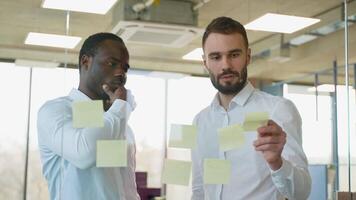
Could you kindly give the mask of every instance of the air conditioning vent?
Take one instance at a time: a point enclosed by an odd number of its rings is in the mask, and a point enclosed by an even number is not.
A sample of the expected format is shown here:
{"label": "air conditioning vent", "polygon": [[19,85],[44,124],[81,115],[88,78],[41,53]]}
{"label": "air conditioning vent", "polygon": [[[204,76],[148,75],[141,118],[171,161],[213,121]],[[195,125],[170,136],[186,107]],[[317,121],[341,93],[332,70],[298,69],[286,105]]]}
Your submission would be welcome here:
{"label": "air conditioning vent", "polygon": [[156,45],[170,47],[178,48],[182,47],[186,45],[196,38],[202,35],[203,30],[198,28],[186,26],[175,25],[156,23],[151,23],[139,21],[119,21],[117,25],[113,28],[112,33],[119,35],[126,42],[130,43],[143,44]]}

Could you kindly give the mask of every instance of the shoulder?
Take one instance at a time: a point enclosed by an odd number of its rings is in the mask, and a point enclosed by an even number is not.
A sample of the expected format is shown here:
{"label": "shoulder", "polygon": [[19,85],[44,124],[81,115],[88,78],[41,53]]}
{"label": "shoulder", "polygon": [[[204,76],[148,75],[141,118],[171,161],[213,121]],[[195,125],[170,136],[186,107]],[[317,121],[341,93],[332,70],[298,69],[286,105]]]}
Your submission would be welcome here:
{"label": "shoulder", "polygon": [[301,118],[299,113],[294,103],[290,100],[283,97],[278,96],[274,96],[264,92],[258,91],[259,95],[261,99],[265,99],[264,100],[269,108],[270,106],[272,116],[277,120],[287,122],[300,122],[301,124]]}
{"label": "shoulder", "polygon": [[210,113],[212,108],[211,109],[211,105],[208,106],[204,108],[198,113],[195,115],[194,120],[194,124],[198,124],[200,120],[201,121],[203,119],[207,118],[208,117]]}
{"label": "shoulder", "polygon": [[253,101],[256,101],[257,103],[265,105],[269,107],[274,110],[279,108],[282,107],[285,109],[292,109],[292,110],[296,109],[294,103],[290,100],[280,96],[275,96],[265,92],[257,90],[256,89],[253,93],[252,97]]}
{"label": "shoulder", "polygon": [[268,104],[273,104],[280,103],[282,101],[287,100],[284,98],[279,96],[275,96],[265,92],[258,90],[254,90],[251,97],[254,101],[260,101],[264,102]]}
{"label": "shoulder", "polygon": [[68,98],[70,97],[61,97],[54,99],[46,102],[41,106],[38,112],[38,116],[39,118],[44,117],[49,117],[53,115],[57,115],[60,113],[71,111],[71,100]]}

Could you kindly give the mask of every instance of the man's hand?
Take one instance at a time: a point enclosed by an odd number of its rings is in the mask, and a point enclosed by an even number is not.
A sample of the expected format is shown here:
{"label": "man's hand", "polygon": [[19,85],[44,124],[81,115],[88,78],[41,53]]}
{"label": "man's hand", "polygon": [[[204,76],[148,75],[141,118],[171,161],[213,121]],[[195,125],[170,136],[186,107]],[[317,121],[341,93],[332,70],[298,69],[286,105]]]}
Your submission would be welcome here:
{"label": "man's hand", "polygon": [[272,170],[278,170],[282,165],[282,156],[281,156],[284,146],[286,142],[286,134],[278,124],[271,120],[269,120],[267,126],[263,126],[257,129],[258,135],[257,140],[254,141],[254,146],[256,151],[261,151],[264,157],[264,158],[267,162]]}
{"label": "man's hand", "polygon": [[123,86],[119,86],[115,91],[111,91],[110,87],[106,84],[104,84],[103,87],[104,92],[108,95],[110,99],[105,102],[104,103],[104,107],[105,111],[109,109],[113,102],[117,99],[121,99],[125,101],[126,101],[127,97],[127,92],[125,87]]}

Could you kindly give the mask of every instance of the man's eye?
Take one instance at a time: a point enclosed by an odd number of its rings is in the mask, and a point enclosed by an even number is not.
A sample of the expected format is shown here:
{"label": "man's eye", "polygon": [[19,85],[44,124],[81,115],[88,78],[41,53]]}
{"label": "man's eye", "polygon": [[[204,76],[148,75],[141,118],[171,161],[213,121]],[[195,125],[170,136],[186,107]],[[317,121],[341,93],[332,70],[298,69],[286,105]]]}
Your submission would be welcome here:
{"label": "man's eye", "polygon": [[232,58],[236,58],[239,57],[240,53],[233,53],[229,56]]}
{"label": "man's eye", "polygon": [[214,55],[209,57],[211,61],[212,60],[219,60],[220,58],[220,56],[218,55]]}
{"label": "man's eye", "polygon": [[118,64],[115,62],[109,62],[111,61],[107,62],[107,65],[111,67],[114,67]]}

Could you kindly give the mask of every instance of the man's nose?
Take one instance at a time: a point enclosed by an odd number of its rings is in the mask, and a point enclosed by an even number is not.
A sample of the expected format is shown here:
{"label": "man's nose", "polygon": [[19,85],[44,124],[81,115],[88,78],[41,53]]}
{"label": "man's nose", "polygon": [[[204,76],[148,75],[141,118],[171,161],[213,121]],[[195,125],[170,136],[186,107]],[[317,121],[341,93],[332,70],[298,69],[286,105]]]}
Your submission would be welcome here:
{"label": "man's nose", "polygon": [[114,74],[117,75],[122,75],[126,73],[126,69],[125,71],[124,66],[117,66],[114,70]]}
{"label": "man's nose", "polygon": [[223,56],[221,60],[221,65],[223,69],[226,69],[231,68],[231,59],[227,56]]}

